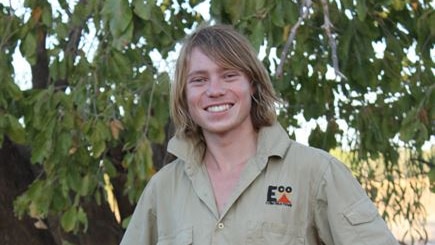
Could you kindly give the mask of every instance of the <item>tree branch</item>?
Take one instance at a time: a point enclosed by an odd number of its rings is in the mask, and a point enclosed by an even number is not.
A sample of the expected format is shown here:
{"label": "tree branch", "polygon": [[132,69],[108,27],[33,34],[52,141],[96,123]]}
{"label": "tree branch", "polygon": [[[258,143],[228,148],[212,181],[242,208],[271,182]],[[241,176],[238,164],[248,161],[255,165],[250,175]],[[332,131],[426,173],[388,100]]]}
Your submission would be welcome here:
{"label": "tree branch", "polygon": [[[292,28],[289,34],[288,39],[285,45],[281,54],[280,61],[276,73],[276,78],[281,78],[283,74],[283,68],[287,55],[294,40],[298,29],[304,20],[309,17],[309,12],[311,8],[312,4],[312,0],[304,0],[301,8],[300,15],[297,22]],[[321,0],[324,16],[324,23],[322,26],[328,38],[330,49],[331,47],[331,54],[334,71],[337,76],[347,80],[347,78],[344,74],[340,72],[337,51],[336,42],[334,38],[334,35],[332,31],[333,26],[330,20],[329,14],[329,10],[327,0]]]}
{"label": "tree branch", "polygon": [[325,31],[325,32],[328,37],[330,47],[332,51],[332,59],[334,71],[336,75],[337,76],[347,80],[346,76],[340,72],[336,44],[333,34],[331,30],[333,26],[330,20],[329,13],[329,9],[328,4],[326,0],[321,0],[324,16],[324,23],[322,27]]}
{"label": "tree branch", "polygon": [[41,14],[42,10],[42,6],[36,6],[32,11],[31,19],[33,19],[28,21],[34,21],[35,23],[34,31],[36,36],[36,62],[31,66],[32,80],[32,87],[35,89],[43,89],[47,88],[49,79],[49,64],[46,46],[47,31],[42,21]]}
{"label": "tree branch", "polygon": [[283,68],[286,58],[287,55],[294,40],[297,31],[300,26],[304,20],[308,17],[312,4],[311,0],[304,0],[301,8],[300,15],[296,24],[292,27],[288,37],[288,39],[281,54],[280,61],[276,72],[276,76],[277,78],[281,78],[283,74]]}
{"label": "tree branch", "polygon": [[[81,38],[81,34],[83,29],[86,24],[86,22],[90,17],[90,15],[85,17],[80,25],[78,25],[72,26],[69,32],[68,41],[66,46],[64,49],[65,54],[65,58],[71,57],[71,60],[74,61],[77,55],[77,52]],[[64,90],[69,84],[69,83],[68,79],[57,79],[59,80],[55,81],[55,85],[56,89]],[[72,15],[67,6],[65,6],[65,9],[70,19]],[[87,4],[87,0],[81,0],[76,4]]]}

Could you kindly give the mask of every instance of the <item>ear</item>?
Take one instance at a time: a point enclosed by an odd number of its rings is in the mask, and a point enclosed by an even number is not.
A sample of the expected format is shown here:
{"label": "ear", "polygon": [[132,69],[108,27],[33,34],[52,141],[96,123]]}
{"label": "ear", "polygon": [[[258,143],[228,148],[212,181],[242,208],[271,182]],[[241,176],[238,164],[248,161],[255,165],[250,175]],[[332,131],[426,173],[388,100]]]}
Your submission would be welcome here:
{"label": "ear", "polygon": [[259,102],[257,98],[255,96],[256,92],[258,95],[259,91],[260,93],[258,85],[256,82],[252,81],[251,82],[251,90],[250,92],[252,101],[257,104],[259,104]]}
{"label": "ear", "polygon": [[255,81],[251,80],[250,84],[251,88],[251,96],[255,96],[254,95],[257,90],[257,83]]}

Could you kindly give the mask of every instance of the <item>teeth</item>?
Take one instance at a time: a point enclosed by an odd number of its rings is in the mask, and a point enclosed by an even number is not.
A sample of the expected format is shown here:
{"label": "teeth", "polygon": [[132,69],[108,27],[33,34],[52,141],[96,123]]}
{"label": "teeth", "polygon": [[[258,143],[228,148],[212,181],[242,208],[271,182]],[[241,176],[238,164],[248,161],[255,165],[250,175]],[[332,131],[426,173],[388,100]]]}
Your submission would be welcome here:
{"label": "teeth", "polygon": [[220,112],[228,110],[230,107],[230,105],[228,104],[223,105],[211,106],[207,108],[207,111],[212,112]]}

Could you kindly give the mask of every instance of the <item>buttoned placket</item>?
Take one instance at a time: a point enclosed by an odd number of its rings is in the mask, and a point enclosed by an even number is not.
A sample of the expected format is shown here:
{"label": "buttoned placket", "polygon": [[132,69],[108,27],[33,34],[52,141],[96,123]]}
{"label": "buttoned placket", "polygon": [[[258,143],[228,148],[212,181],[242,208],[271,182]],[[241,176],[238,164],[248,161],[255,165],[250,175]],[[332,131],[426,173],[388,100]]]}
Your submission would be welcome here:
{"label": "buttoned placket", "polygon": [[223,210],[222,215],[223,216],[228,212],[231,207],[243,193],[248,187],[259,175],[267,164],[268,157],[264,156],[256,156],[248,161],[246,168],[242,172],[239,182],[236,187],[234,191],[229,198],[228,201]]}
{"label": "buttoned placket", "polygon": [[207,171],[203,164],[201,168],[201,173],[197,172],[194,176],[191,176],[193,186],[198,196],[207,207],[216,219],[216,223],[212,239],[212,244],[224,244],[224,239],[227,225],[226,226],[227,217],[230,213],[231,207],[235,204],[237,200],[254,180],[258,177],[267,164],[267,157],[263,156],[258,156],[255,158],[251,159],[243,172],[239,182],[220,215],[219,214],[213,193],[210,180],[208,176]]}

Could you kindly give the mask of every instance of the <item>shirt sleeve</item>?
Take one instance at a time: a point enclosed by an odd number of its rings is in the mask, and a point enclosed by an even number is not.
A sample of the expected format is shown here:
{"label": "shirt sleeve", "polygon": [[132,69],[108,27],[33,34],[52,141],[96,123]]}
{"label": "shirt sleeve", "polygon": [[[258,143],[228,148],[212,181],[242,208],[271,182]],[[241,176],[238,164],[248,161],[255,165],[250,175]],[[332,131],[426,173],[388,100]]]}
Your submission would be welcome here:
{"label": "shirt sleeve", "polygon": [[144,190],[137,204],[125,233],[121,241],[120,245],[153,245],[157,243],[157,226],[155,210],[155,192],[153,186],[152,179],[147,185]]}
{"label": "shirt sleeve", "polygon": [[357,245],[398,245],[397,241],[394,237],[371,200],[368,197],[358,182],[344,164],[333,158],[324,172],[317,191],[314,215],[315,221],[319,236],[323,243],[327,245],[346,245],[350,244]]}

